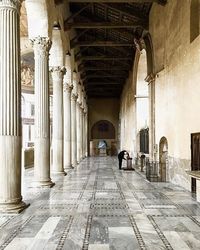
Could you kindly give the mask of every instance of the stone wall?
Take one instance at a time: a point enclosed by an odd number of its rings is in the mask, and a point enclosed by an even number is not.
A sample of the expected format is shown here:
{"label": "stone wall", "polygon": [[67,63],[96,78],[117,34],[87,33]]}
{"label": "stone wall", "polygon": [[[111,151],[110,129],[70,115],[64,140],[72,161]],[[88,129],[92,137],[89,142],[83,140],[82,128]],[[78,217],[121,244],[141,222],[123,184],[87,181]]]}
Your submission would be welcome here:
{"label": "stone wall", "polygon": [[200,132],[200,121],[199,117],[200,103],[199,99],[200,87],[199,71],[200,61],[200,38],[199,36],[190,44],[190,0],[180,1],[169,0],[165,7],[155,4],[152,7],[150,15],[150,31],[154,50],[155,70],[157,74],[155,88],[155,117],[156,139],[156,144],[159,144],[161,137],[166,136],[168,143],[168,154],[169,158],[168,165],[168,180],[176,184],[178,184],[190,190],[190,179],[184,171],[191,169],[191,152],[190,148],[191,138],[191,133]]}
{"label": "stone wall", "polygon": [[[91,129],[93,125],[97,122],[101,120],[106,120],[112,123],[115,128],[115,136],[116,136],[115,140],[109,140],[108,141],[109,145],[110,145],[112,141],[115,141],[116,142],[116,146],[117,148],[118,138],[118,134],[119,114],[119,100],[115,98],[104,98],[98,99],[92,98],[88,100],[89,118],[89,139],[91,142]],[[94,141],[95,145],[97,144]]]}

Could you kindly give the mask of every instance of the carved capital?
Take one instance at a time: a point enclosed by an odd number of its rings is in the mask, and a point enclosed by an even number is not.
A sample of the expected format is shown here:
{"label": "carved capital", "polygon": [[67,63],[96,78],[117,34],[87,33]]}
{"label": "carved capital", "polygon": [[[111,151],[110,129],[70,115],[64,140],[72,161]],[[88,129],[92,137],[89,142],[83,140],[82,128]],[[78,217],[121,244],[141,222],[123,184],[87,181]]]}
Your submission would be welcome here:
{"label": "carved capital", "polygon": [[76,101],[78,97],[78,95],[74,93],[72,93],[71,98],[73,101]]}
{"label": "carved capital", "polygon": [[145,79],[146,83],[147,81],[149,85],[150,84],[155,81],[155,75],[152,73],[148,75]]}
{"label": "carved capital", "polygon": [[33,39],[31,39],[31,43],[33,47],[35,55],[42,56],[47,56],[49,55],[49,51],[51,47],[52,42],[51,41],[49,37],[41,37],[39,36]]}
{"label": "carved capital", "polygon": [[54,67],[50,67],[50,71],[52,75],[53,81],[58,81],[62,80],[64,75],[66,72],[66,71],[65,67],[55,66]]}
{"label": "carved capital", "polygon": [[19,12],[21,6],[21,2],[23,1],[19,0],[0,0],[0,9],[7,8],[11,8],[17,10]]}
{"label": "carved capital", "polygon": [[72,93],[71,92],[73,88],[73,85],[67,84],[69,83],[64,83],[63,88],[64,92]]}

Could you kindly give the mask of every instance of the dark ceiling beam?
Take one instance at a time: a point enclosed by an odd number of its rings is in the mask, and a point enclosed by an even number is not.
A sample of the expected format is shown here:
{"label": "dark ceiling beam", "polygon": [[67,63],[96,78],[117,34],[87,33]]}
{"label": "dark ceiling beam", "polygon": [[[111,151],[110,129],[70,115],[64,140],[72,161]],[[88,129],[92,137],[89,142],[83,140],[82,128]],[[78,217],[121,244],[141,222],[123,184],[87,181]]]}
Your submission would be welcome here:
{"label": "dark ceiling beam", "polygon": [[76,58],[76,61],[82,60],[83,61],[107,61],[122,60],[124,61],[131,60],[133,59],[130,57],[115,57],[99,56],[81,56],[83,57]]}
{"label": "dark ceiling beam", "polygon": [[138,18],[143,20],[149,18],[143,15],[139,12],[135,10],[132,10],[130,11],[125,8],[122,9],[121,7],[123,6],[114,5],[110,5],[107,3],[99,3],[103,6],[107,7],[109,9],[116,11],[118,11],[120,14],[128,16],[132,18]]}
{"label": "dark ceiling beam", "polygon": [[132,43],[129,43],[113,41],[79,41],[81,42],[73,43],[71,45],[71,49],[72,49],[79,46],[80,47],[92,47],[92,46],[96,47],[100,46],[101,48],[101,46],[106,47],[117,47],[115,46],[124,47],[132,47],[136,46]]}
{"label": "dark ceiling beam", "polygon": [[116,68],[116,66],[110,67],[92,67],[86,66],[82,68],[81,67],[81,71],[129,71],[129,68],[125,67],[121,67],[117,66]]}
{"label": "dark ceiling beam", "polygon": [[71,29],[71,28],[86,29],[116,29],[123,28],[121,29],[128,28],[134,28],[141,27],[145,29],[149,28],[148,27],[146,23],[147,22],[141,21],[143,22],[139,21],[132,23],[121,23],[103,22],[69,22],[65,21],[64,23],[64,27],[65,31]]}
{"label": "dark ceiling beam", "polygon": [[107,74],[88,74],[80,78],[83,79],[83,78],[85,79],[100,78],[118,78],[123,79],[128,77],[128,74],[111,74],[113,75]]}
{"label": "dark ceiling beam", "polygon": [[86,33],[89,29],[87,29],[83,30],[83,31],[78,33],[78,35],[74,37],[71,41],[72,43],[79,39],[80,37]]}
{"label": "dark ceiling beam", "polygon": [[88,1],[82,0],[68,0],[68,2],[75,3],[86,3],[84,2],[93,3],[105,3],[103,2],[110,3],[157,3],[163,5],[167,3],[167,0],[86,0]]}
{"label": "dark ceiling beam", "polygon": [[110,82],[112,81],[108,82],[101,82],[103,81],[97,82],[92,82],[94,81],[90,82],[85,82],[85,85],[91,86],[89,85],[93,86],[100,85],[102,86],[107,85],[122,85],[122,82],[117,82],[119,81],[115,82],[117,81],[112,82],[114,81]]}
{"label": "dark ceiling beam", "polygon": [[61,4],[65,1],[63,0],[54,0],[54,3],[57,5]]}
{"label": "dark ceiling beam", "polygon": [[67,22],[72,19],[76,17],[77,16],[91,5],[91,3],[89,3],[83,7],[78,11],[74,13],[69,17],[64,21]]}

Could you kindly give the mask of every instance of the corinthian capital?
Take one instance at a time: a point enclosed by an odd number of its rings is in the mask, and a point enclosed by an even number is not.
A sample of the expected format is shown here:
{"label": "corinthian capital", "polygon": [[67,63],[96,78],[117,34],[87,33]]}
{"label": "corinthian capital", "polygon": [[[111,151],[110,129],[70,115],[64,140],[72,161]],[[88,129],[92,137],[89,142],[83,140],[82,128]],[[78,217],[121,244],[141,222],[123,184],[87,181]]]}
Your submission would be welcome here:
{"label": "corinthian capital", "polygon": [[71,99],[76,101],[78,97],[78,95],[74,93],[72,93],[71,98]]}
{"label": "corinthian capital", "polygon": [[63,88],[64,92],[66,92],[71,93],[71,92],[73,88],[73,86],[67,83],[64,83]]}
{"label": "corinthian capital", "polygon": [[18,11],[19,12],[21,6],[21,2],[23,1],[20,0],[0,0],[0,8],[12,8]]}
{"label": "corinthian capital", "polygon": [[60,72],[64,74],[66,73],[66,70],[64,66],[60,67],[62,66],[52,66],[51,68],[50,66],[50,71],[53,72],[59,72],[60,74]]}
{"label": "corinthian capital", "polygon": [[49,51],[51,47],[52,42],[51,41],[49,37],[42,37],[38,36],[38,37],[31,39],[31,43],[33,47],[35,54],[36,55],[43,56],[47,56],[49,55]]}

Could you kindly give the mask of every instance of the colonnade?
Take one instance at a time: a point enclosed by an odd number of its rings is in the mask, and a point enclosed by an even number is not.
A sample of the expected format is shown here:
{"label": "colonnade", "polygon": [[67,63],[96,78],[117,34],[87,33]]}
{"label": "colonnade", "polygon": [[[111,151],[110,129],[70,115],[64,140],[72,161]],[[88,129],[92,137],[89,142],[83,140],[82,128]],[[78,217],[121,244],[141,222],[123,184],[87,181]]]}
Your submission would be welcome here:
{"label": "colonnade", "polygon": [[[49,52],[52,45],[52,40],[48,37],[37,36],[31,39],[32,46],[34,51],[35,65],[34,77],[35,81],[35,145],[34,174],[33,187],[44,187],[48,188],[54,185],[51,179],[51,173],[64,175],[67,168],[75,167],[83,158],[87,156],[87,108],[85,92],[76,72],[72,73],[69,52],[65,58],[65,65],[59,65],[49,68]],[[0,28],[1,32],[0,41],[0,57],[1,61],[0,66],[0,158],[1,162],[0,167],[0,212],[19,212],[28,206],[22,201],[21,188],[21,152],[22,148],[21,123],[21,84],[20,77],[21,73],[20,66],[20,31],[19,22],[20,0],[2,0],[0,3]],[[53,87],[53,135],[52,139],[53,157],[52,167],[50,167],[50,125],[49,102],[49,72],[51,72]]]}

